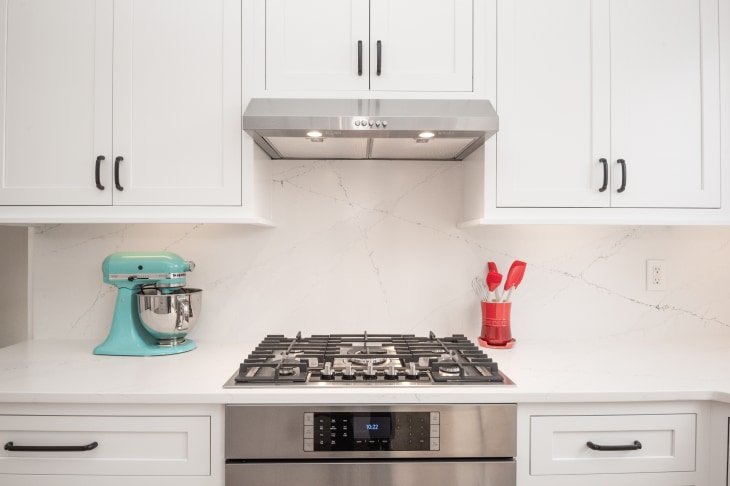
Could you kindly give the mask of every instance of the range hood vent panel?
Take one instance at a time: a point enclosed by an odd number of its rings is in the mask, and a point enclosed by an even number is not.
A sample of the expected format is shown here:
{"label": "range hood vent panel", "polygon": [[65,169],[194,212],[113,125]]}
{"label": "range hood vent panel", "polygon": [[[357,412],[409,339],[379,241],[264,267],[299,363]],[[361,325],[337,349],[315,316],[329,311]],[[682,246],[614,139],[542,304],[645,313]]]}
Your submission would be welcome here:
{"label": "range hood vent panel", "polygon": [[305,159],[309,160],[332,159],[346,159],[359,160],[368,158],[368,138],[326,138],[319,141],[313,141],[305,137],[266,137],[265,141],[276,150],[282,159]]}
{"label": "range hood vent panel", "polygon": [[403,159],[426,160],[458,160],[459,155],[463,152],[472,144],[476,142],[476,138],[446,138],[432,139],[426,142],[418,142],[414,139],[408,139],[385,138],[374,140],[370,159],[387,159],[394,160]]}
{"label": "range hood vent panel", "polygon": [[[272,159],[401,159],[424,160],[461,160],[480,146],[498,130],[498,119],[490,102],[486,100],[393,100],[359,99],[346,100],[334,99],[252,99],[243,115],[243,128]],[[427,141],[417,142],[423,132],[430,132],[435,135]],[[321,135],[311,135],[314,130]]]}

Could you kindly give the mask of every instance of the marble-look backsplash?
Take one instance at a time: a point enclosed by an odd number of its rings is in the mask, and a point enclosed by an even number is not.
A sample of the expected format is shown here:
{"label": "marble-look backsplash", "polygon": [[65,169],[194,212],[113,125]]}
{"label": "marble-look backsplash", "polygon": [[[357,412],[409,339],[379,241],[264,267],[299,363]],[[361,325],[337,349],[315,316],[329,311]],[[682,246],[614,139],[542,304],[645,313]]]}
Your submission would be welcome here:
{"label": "marble-look backsplash", "polygon": [[[479,304],[470,284],[474,276],[485,276],[487,260],[495,260],[504,274],[514,258],[529,263],[522,285],[513,294],[512,331],[517,340],[562,336],[569,340],[612,335],[678,334],[698,327],[730,327],[730,229],[725,227],[501,226],[460,229],[462,176],[460,163],[395,161],[273,161],[272,199],[275,228],[209,224],[187,225],[61,225],[37,227],[32,242],[34,338],[103,339],[108,331],[117,289],[102,282],[101,261],[114,251],[164,250],[175,252],[198,265],[188,277],[188,286],[204,289],[202,316],[190,336],[208,340],[257,340],[269,333],[292,335],[333,332],[463,333],[476,339],[480,331]],[[646,291],[645,263],[648,258],[666,260],[667,291]]]}

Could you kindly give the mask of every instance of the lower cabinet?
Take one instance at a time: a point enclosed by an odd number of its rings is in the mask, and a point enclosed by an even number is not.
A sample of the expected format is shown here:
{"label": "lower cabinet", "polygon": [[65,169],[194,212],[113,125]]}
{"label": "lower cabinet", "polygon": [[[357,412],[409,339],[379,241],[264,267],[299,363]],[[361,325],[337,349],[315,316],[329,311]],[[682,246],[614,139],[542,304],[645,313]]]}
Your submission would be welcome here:
{"label": "lower cabinet", "polygon": [[520,415],[518,443],[518,482],[519,486],[538,485],[597,485],[686,486],[707,484],[709,463],[707,457],[709,420],[708,405],[683,402],[648,403],[536,405],[525,405]]}
{"label": "lower cabinet", "polygon": [[29,407],[23,414],[15,410],[0,414],[0,442],[4,445],[0,455],[0,485],[71,485],[117,485],[133,483],[137,486],[148,485],[222,485],[222,458],[214,432],[221,421],[217,406],[207,410],[203,407],[188,408],[175,406],[176,410],[168,412],[156,406],[142,407],[94,407],[95,412],[82,406],[57,408]]}

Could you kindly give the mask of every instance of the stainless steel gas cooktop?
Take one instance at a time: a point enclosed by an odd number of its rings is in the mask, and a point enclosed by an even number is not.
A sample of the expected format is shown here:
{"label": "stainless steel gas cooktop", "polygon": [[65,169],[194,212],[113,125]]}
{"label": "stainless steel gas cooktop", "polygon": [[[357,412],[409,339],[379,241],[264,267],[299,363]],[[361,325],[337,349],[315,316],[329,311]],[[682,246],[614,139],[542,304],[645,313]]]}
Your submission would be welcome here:
{"label": "stainless steel gas cooktop", "polygon": [[466,384],[471,385],[513,385],[510,379],[499,371],[497,363],[487,356],[480,348],[463,335],[455,335],[438,338],[431,331],[428,337],[392,334],[343,334],[315,335],[303,338],[299,332],[293,339],[280,335],[268,335],[239,366],[239,370],[225,383],[224,388],[259,386],[405,386]]}

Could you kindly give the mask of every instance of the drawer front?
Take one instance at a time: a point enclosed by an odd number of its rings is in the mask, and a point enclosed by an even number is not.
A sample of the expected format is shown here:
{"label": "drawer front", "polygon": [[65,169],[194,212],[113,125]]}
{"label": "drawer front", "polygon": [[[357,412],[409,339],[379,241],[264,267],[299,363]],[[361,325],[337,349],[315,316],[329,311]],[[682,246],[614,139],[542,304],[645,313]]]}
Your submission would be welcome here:
{"label": "drawer front", "polygon": [[[655,472],[678,472],[695,471],[696,430],[697,414],[653,414],[649,415],[555,416],[532,416],[530,423],[530,475],[585,474],[609,474]],[[630,446],[638,442],[642,448],[633,450],[595,450],[588,446],[588,441],[600,448],[607,446]]]}
{"label": "drawer front", "polygon": [[[131,476],[150,475],[210,475],[210,416],[54,416],[0,415],[0,443],[4,445],[0,453],[0,471],[4,474],[107,475],[127,475]],[[88,446],[88,450],[44,450],[50,447],[68,447]],[[10,442],[15,448],[40,447],[40,450],[21,451],[8,450]]]}

